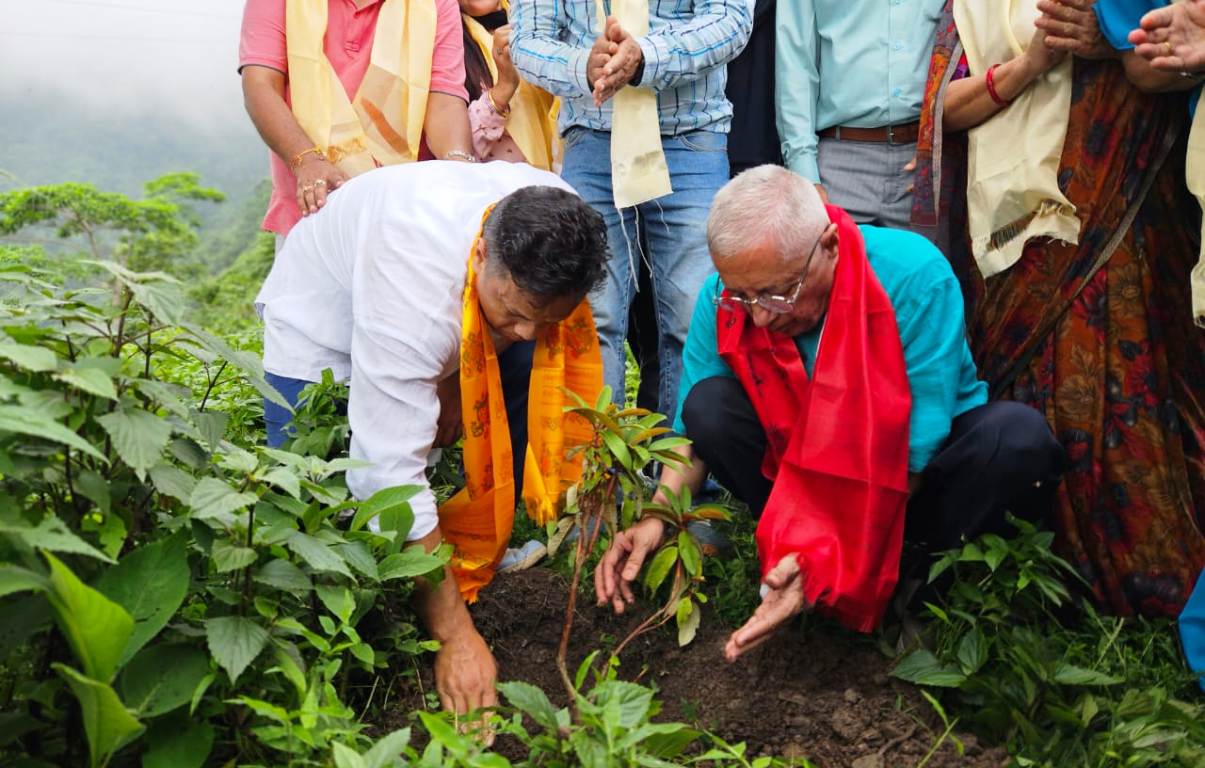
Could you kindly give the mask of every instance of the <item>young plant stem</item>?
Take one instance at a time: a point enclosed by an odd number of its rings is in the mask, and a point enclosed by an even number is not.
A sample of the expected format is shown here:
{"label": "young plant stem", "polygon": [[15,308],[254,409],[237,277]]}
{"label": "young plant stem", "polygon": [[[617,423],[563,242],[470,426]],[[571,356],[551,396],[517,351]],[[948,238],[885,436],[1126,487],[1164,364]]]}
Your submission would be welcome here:
{"label": "young plant stem", "polygon": [[227,365],[227,361],[223,361],[217,372],[213,377],[209,379],[207,388],[198,409],[199,412],[204,412],[208,399],[213,390],[225,369]]}
{"label": "young plant stem", "polygon": [[675,576],[670,598],[662,607],[653,613],[643,622],[631,631],[616,647],[612,652],[611,656],[618,658],[623,650],[633,641],[642,634],[660,627],[669,621],[676,613],[676,606],[683,596],[685,592],[684,586],[685,582],[683,566],[680,561],[675,564]]}
{"label": "young plant stem", "polygon": [[564,623],[556,660],[558,669],[567,692],[573,713],[577,716],[576,689],[569,675],[566,662],[570,637],[573,624],[580,579],[587,555],[594,550],[601,528],[602,511],[605,504],[612,503],[613,496],[618,475],[612,473],[602,494],[583,507],[585,513],[579,517],[579,532],[575,554],[574,569],[569,592]]}

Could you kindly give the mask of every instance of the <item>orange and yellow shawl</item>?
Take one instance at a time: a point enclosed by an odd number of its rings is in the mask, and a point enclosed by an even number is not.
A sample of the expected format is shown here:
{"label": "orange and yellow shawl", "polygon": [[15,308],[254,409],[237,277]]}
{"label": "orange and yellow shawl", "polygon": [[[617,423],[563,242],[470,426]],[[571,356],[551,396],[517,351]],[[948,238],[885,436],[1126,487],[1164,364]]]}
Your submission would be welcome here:
{"label": "orange and yellow shawl", "polygon": [[[440,507],[439,516],[443,538],[455,546],[451,565],[463,597],[471,602],[491,579],[510,539],[516,502],[511,442],[496,350],[479,305],[472,256],[481,237],[480,232],[470,252],[464,293],[461,344],[460,386],[464,427],[463,460],[467,486]],[[590,441],[593,434],[588,421],[564,411],[566,389],[593,403],[602,389],[602,365],[597,335],[588,302],[584,300],[565,320],[543,331],[537,341],[533,359],[528,406],[528,443],[521,493],[529,516],[539,525],[556,517],[562,493],[581,476],[581,460],[565,460],[565,448]]]}

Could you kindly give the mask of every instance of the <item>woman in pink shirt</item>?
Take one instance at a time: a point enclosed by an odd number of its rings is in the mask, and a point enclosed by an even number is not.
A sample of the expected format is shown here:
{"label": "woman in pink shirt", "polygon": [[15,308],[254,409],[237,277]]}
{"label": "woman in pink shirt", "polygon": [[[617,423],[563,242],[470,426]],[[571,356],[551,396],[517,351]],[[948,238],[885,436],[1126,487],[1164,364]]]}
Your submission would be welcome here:
{"label": "woman in pink shirt", "polygon": [[[246,0],[240,44],[240,65],[246,110],[271,152],[273,190],[263,228],[284,237],[301,216],[317,212],[325,203],[326,194],[347,180],[347,175],[319,153],[310,151],[316,144],[303,130],[290,109],[286,32],[286,0]],[[428,101],[423,125],[424,149],[419,159],[439,158],[473,161],[475,156],[468,116],[462,33],[457,0],[434,0],[437,16]],[[323,50],[350,99],[354,99],[370,62],[378,16],[384,0],[329,0],[328,18]]]}
{"label": "woman in pink shirt", "polygon": [[527,159],[506,130],[511,100],[519,86],[520,78],[509,57],[509,27],[507,14],[498,0],[459,0],[459,6],[465,15],[474,19],[494,36],[492,55],[498,76],[495,83],[484,55],[465,26],[463,43],[465,52],[466,88],[470,101],[468,110],[475,153],[481,161],[500,160],[525,163]]}

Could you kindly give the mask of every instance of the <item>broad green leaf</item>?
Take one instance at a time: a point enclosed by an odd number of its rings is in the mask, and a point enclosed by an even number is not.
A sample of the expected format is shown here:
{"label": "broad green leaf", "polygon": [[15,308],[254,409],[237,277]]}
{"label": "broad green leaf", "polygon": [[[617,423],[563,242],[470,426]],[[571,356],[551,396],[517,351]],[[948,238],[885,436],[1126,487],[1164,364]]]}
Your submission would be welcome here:
{"label": "broad green leaf", "polygon": [[234,545],[224,540],[220,540],[214,543],[211,554],[217,573],[224,573],[245,568],[255,563],[258,555],[254,549],[247,547]]}
{"label": "broad green leaf", "polygon": [[977,627],[967,632],[959,643],[957,655],[962,672],[969,677],[978,671],[987,660],[987,642],[981,630]]}
{"label": "broad green leaf", "polygon": [[425,575],[433,571],[441,569],[444,565],[443,559],[433,554],[429,554],[424,551],[421,545],[411,545],[399,553],[387,556],[379,564],[380,581],[384,581],[401,578],[413,578]]}
{"label": "broad green leaf", "polygon": [[293,532],[284,544],[316,571],[332,572],[351,578],[353,578],[344,560],[327,545],[315,538],[300,532]]}
{"label": "broad green leaf", "polygon": [[378,740],[369,751],[363,755],[367,768],[390,768],[401,755],[404,749],[409,745],[411,733],[409,728],[404,728],[390,733]]}
{"label": "broad green leaf", "polygon": [[109,756],[141,734],[144,729],[143,725],[132,715],[109,685],[86,676],[66,665],[54,663],[53,667],[65,680],[79,703],[90,753],[90,763],[94,768],[105,764]]}
{"label": "broad green leaf", "polygon": [[44,372],[56,370],[57,365],[57,358],[53,351],[42,347],[29,345],[17,344],[6,340],[0,342],[0,357],[11,361],[23,369],[34,372]]}
{"label": "broad green leaf", "polygon": [[192,398],[192,392],[186,387],[171,383],[146,379],[137,379],[136,385],[140,391],[162,406],[169,412],[184,419],[190,419],[190,410],[184,400]]}
{"label": "broad green leaf", "polygon": [[233,684],[252,661],[256,658],[266,645],[269,638],[268,631],[250,618],[236,616],[229,616],[209,619],[205,621],[207,642],[211,653],[220,666],[226,671]]}
{"label": "broad green leaf", "polygon": [[0,601],[0,659],[6,659],[20,646],[30,641],[33,636],[46,630],[53,624],[53,611],[46,596],[39,593]]}
{"label": "broad green leaf", "polygon": [[207,761],[214,741],[214,728],[207,723],[176,723],[170,718],[164,721],[157,721],[148,734],[147,739],[148,748],[142,756],[142,768],[203,768]]}
{"label": "broad green leaf", "polygon": [[282,725],[288,725],[290,722],[290,717],[287,710],[269,702],[245,696],[241,696],[233,700],[228,701],[228,703],[240,703],[248,707],[257,714],[270,719]]}
{"label": "broad green leaf", "polygon": [[362,541],[354,541],[345,544],[333,545],[334,549],[353,569],[372,580],[376,581],[380,579],[377,561]]}
{"label": "broad green leaf", "polygon": [[257,456],[229,442],[221,442],[218,463],[221,467],[231,472],[243,475],[251,474],[258,467],[258,460]]}
{"label": "broad green leaf", "polygon": [[678,546],[681,560],[688,574],[694,578],[702,575],[702,556],[697,543],[688,531],[684,530],[679,533],[678,540]]}
{"label": "broad green leaf", "polygon": [[147,310],[158,319],[173,326],[182,323],[187,306],[177,279],[163,272],[137,273],[127,269],[115,262],[104,260],[86,260],[82,263],[90,264],[112,272],[119,282],[130,290],[136,302]]}
{"label": "broad green leaf", "polygon": [[1067,685],[1088,686],[1108,686],[1120,684],[1125,680],[1096,671],[1060,662],[1056,667],[1054,673],[1054,680],[1059,683]]}
{"label": "broad green leaf", "polygon": [[669,450],[675,448],[690,445],[692,441],[687,438],[681,437],[666,437],[655,441],[648,446],[648,450],[654,452]]}
{"label": "broad green leaf", "polygon": [[967,677],[954,667],[942,664],[929,650],[916,650],[903,658],[890,673],[892,676],[921,685],[940,687],[959,687]]}
{"label": "broad green leaf", "polygon": [[611,431],[604,431],[602,435],[604,443],[610,452],[621,465],[626,468],[630,468],[632,463],[632,458],[627,445],[619,435]]}
{"label": "broad green leaf", "polygon": [[662,548],[654,557],[646,571],[644,582],[647,589],[651,592],[655,592],[663,582],[678,558],[678,546],[670,545]]}
{"label": "broad green leaf", "polygon": [[294,498],[299,498],[301,490],[300,480],[296,474],[288,469],[283,467],[276,467],[267,472],[262,478],[263,482],[271,485],[284,491]]}
{"label": "broad green leaf", "polygon": [[295,592],[307,592],[313,590],[313,584],[309,576],[294,564],[286,560],[274,559],[255,571],[254,580],[258,582],[284,591]]}
{"label": "broad green leaf", "polygon": [[75,490],[81,496],[92,501],[103,514],[109,515],[111,510],[111,499],[109,482],[99,473],[92,470],[86,470],[79,472],[75,480]]}
{"label": "broad green leaf", "polygon": [[350,591],[345,587],[320,584],[315,587],[317,595],[325,607],[345,624],[349,621],[355,609],[355,601]]}
{"label": "broad green leaf", "polygon": [[634,728],[646,719],[652,705],[653,690],[627,681],[610,680],[600,683],[591,694],[591,699],[604,709],[607,722],[614,723],[624,728]]}
{"label": "broad green leaf", "polygon": [[[569,739],[570,744],[573,748],[578,764],[583,768],[608,768],[612,763],[605,743],[595,738],[585,729],[571,731]],[[573,764],[571,760],[568,764]]]}
{"label": "broad green leaf", "polygon": [[62,520],[56,517],[46,517],[36,527],[30,528],[21,523],[11,523],[0,521],[0,534],[8,534],[19,538],[29,547],[48,551],[84,555],[109,563],[115,562],[112,558],[89,544],[70,531]]}
{"label": "broad green leaf", "polygon": [[211,452],[216,451],[221,445],[229,420],[228,414],[216,411],[203,412],[195,410],[192,413],[192,418],[206,444]]}
{"label": "broad green leaf", "polygon": [[0,597],[19,592],[32,591],[40,592],[48,589],[50,585],[48,580],[40,574],[12,564],[0,564]]}
{"label": "broad green leaf", "polygon": [[0,432],[8,432],[27,435],[60,443],[81,451],[107,464],[108,460],[103,454],[73,431],[45,415],[21,406],[0,405]]}
{"label": "broad green leaf", "polygon": [[185,537],[180,533],[136,549],[124,557],[119,564],[105,572],[96,584],[98,590],[125,608],[135,621],[133,632],[122,655],[123,664],[162,631],[184,601],[190,580]]}
{"label": "broad green leaf", "polygon": [[332,754],[336,768],[367,768],[367,764],[363,757],[353,750],[339,743],[334,743],[332,750]]}
{"label": "broad green leaf", "polygon": [[198,482],[188,502],[192,510],[191,516],[195,519],[214,520],[228,525],[234,521],[233,514],[255,503],[258,499],[255,493],[240,492],[221,480],[211,477],[205,477]]}
{"label": "broad green leaf", "polygon": [[73,368],[62,371],[55,375],[55,379],[90,394],[111,400],[118,400],[118,394],[111,378],[104,371],[94,368]]}
{"label": "broad green leaf", "polygon": [[155,487],[161,494],[175,498],[183,503],[189,503],[196,486],[196,481],[192,476],[180,469],[170,464],[159,464],[151,468],[149,475]]}
{"label": "broad green leaf", "polygon": [[106,683],[111,680],[119,666],[123,651],[134,629],[134,621],[124,608],[80,581],[68,567],[51,554],[43,553],[50,567],[50,590],[48,596],[55,614],[56,621],[88,677]]}
{"label": "broad green leaf", "polygon": [[[405,485],[381,489],[360,504],[351,524],[350,531],[359,531],[373,519],[379,515],[392,514],[389,529],[398,530],[401,537],[407,535],[413,523],[413,514],[409,502],[423,487],[416,485]],[[386,520],[382,519],[380,527],[385,528]]]}
{"label": "broad green leaf", "polygon": [[687,596],[680,601],[676,611],[676,623],[678,631],[678,641],[679,647],[684,647],[693,641],[701,622],[701,609]]}
{"label": "broad green leaf", "polygon": [[102,549],[108,556],[113,557],[119,554],[124,546],[128,533],[124,520],[119,514],[106,514],[98,521],[95,516],[89,516],[84,518],[81,524],[82,531],[96,534],[100,542]]}
{"label": "broad green leaf", "polygon": [[520,681],[512,681],[497,684],[498,689],[509,704],[529,716],[540,726],[553,731],[557,729],[556,709],[543,691],[534,685]]}
{"label": "broad green leaf", "polygon": [[147,470],[158,463],[171,436],[172,429],[169,422],[160,417],[141,409],[124,407],[96,419],[109,435],[114,449],[126,464],[132,468],[140,479],[144,479]]}
{"label": "broad green leaf", "polygon": [[210,671],[209,657],[204,652],[194,647],[181,644],[165,644],[146,648],[133,657],[123,669],[117,687],[124,702],[139,717],[146,718],[158,716],[188,704],[198,684]]}

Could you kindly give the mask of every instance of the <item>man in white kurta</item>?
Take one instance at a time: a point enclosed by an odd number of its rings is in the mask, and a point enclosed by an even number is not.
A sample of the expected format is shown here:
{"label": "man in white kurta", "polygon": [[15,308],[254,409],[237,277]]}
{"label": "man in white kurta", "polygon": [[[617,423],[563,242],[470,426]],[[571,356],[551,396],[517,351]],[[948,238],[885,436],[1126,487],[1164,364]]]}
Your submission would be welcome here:
{"label": "man in white kurta", "polygon": [[[486,267],[477,267],[477,292],[504,368],[510,360],[524,386],[531,359],[530,342],[544,323],[558,322],[569,312],[552,306],[575,307],[602,273],[606,257],[603,223],[558,176],[522,164],[426,162],[381,168],[352,179],[331,196],[320,214],[303,219],[291,232],[255,302],[264,324],[264,366],[270,382],[293,404],[305,383],[320,381],[325,368],[349,384],[350,456],[370,465],[347,473],[349,490],[361,500],[386,487],[415,484],[423,490],[410,500],[415,519],[408,538],[433,548],[440,543],[436,501],[424,475],[431,447],[455,441],[460,423],[458,376],[467,261],[488,207],[519,190],[538,187],[524,198],[524,211],[500,204],[491,216],[510,215],[507,243],[490,243]],[[421,594],[418,609],[441,648],[436,660],[436,681],[446,707],[463,711],[493,704],[494,665],[489,650],[474,628],[451,577]],[[279,445],[287,436],[289,411],[266,402],[269,443]],[[493,266],[529,264],[545,258],[547,284],[526,275],[521,287],[517,269]],[[523,426],[526,418],[511,416],[510,425]]]}

